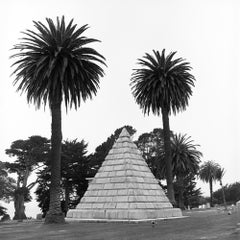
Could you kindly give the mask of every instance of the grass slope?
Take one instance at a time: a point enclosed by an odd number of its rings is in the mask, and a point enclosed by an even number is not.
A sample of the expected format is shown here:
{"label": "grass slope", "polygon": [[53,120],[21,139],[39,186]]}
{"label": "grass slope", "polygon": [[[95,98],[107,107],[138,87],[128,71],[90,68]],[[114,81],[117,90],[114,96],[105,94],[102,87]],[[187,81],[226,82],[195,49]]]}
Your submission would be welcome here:
{"label": "grass slope", "polygon": [[41,222],[18,222],[0,223],[0,239],[22,240],[21,239],[27,240],[31,239],[38,240],[42,239],[51,240],[55,239],[62,240],[73,240],[77,239],[86,240],[102,240],[106,239],[115,240],[144,240],[149,239],[172,240],[194,240],[207,239],[236,240],[240,239],[240,225],[237,229],[237,225],[240,221],[236,211],[229,215],[225,212],[214,210],[207,210],[209,211],[197,212],[185,212],[184,214],[189,216],[188,218],[159,221],[153,227],[151,223],[147,222],[143,223],[95,223],[73,222],[61,225],[46,225]]}

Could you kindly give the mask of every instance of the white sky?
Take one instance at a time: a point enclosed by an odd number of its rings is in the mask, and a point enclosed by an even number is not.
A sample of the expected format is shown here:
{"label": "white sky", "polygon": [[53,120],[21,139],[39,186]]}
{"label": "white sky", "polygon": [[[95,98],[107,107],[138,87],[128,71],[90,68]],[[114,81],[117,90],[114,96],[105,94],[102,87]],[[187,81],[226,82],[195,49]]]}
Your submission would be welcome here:
{"label": "white sky", "polygon": [[[49,110],[36,110],[34,106],[27,104],[26,96],[15,92],[16,88],[12,84],[14,78],[9,76],[13,70],[10,66],[12,62],[9,57],[13,52],[9,51],[21,36],[20,32],[29,29],[34,30],[32,20],[45,22],[45,17],[55,18],[64,14],[67,22],[72,18],[78,26],[89,24],[90,28],[84,33],[88,37],[93,37],[103,41],[92,46],[106,57],[108,66],[105,77],[101,80],[100,89],[94,99],[83,104],[78,111],[72,110],[66,115],[63,108],[63,139],[83,139],[89,143],[89,152],[91,152],[118,128],[124,125],[132,125],[137,131],[135,139],[141,134],[162,126],[161,116],[144,116],[132,96],[129,85],[132,69],[136,67],[137,58],[142,57],[145,52],[151,53],[152,49],[159,50],[166,49],[167,53],[171,51],[178,51],[177,57],[182,57],[189,61],[193,69],[192,73],[196,79],[196,85],[186,111],[170,118],[170,126],[173,131],[179,133],[186,133],[192,137],[196,143],[201,145],[200,149],[204,156],[201,161],[214,160],[227,170],[223,179],[224,183],[232,183],[239,180],[240,167],[239,162],[240,157],[238,145],[240,138],[239,120],[240,116],[239,78],[240,74],[239,66],[240,42],[239,32],[240,20],[240,2],[232,0],[130,0],[113,1],[109,0],[67,0],[44,0],[40,1],[22,0],[0,1],[1,16],[0,61],[1,68],[0,95],[0,160],[5,161],[10,160],[4,152],[14,140],[27,138],[32,135],[40,135],[50,138],[50,129],[51,119]],[[27,205],[27,215],[35,217],[38,210],[34,202]],[[199,185],[208,196],[208,185],[199,182]]]}

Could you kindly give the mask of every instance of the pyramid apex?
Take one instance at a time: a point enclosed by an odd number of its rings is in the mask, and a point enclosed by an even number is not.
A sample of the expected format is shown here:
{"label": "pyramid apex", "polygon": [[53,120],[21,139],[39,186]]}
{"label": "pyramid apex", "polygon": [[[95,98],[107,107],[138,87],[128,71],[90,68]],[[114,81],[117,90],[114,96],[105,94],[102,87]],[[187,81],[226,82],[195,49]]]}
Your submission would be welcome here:
{"label": "pyramid apex", "polygon": [[120,137],[130,137],[130,135],[126,128],[124,127],[121,132],[119,136]]}

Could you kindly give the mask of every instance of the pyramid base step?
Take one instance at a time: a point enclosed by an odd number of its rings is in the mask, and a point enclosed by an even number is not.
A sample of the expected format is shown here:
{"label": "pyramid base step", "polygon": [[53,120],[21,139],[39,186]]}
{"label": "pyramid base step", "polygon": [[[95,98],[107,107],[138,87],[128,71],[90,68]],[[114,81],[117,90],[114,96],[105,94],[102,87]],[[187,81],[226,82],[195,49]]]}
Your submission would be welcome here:
{"label": "pyramid base step", "polygon": [[177,218],[182,217],[182,213],[180,209],[176,208],[170,208],[166,209],[142,210],[131,210],[119,209],[115,210],[111,209],[102,210],[84,209],[71,209],[67,214],[67,219],[86,220],[114,220],[118,221],[127,220],[127,221],[132,220],[152,220],[156,219]]}

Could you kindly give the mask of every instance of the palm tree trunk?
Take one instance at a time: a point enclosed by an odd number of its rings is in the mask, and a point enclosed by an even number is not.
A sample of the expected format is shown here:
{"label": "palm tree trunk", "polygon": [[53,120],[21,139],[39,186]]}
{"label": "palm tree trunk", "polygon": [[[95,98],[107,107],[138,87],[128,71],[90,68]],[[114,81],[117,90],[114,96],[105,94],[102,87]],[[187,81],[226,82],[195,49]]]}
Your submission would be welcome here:
{"label": "palm tree trunk", "polygon": [[212,179],[209,180],[210,190],[210,206],[213,207],[213,183]]}
{"label": "palm tree trunk", "polygon": [[179,197],[178,201],[179,199],[178,204],[179,208],[183,210],[185,209],[184,204],[184,195],[183,197],[184,188],[183,177],[181,176],[182,177],[178,177],[177,179],[179,190]]}
{"label": "palm tree trunk", "polygon": [[68,179],[66,180],[65,193],[65,216],[67,214],[69,207],[69,192]]}
{"label": "palm tree trunk", "polygon": [[168,111],[164,108],[162,108],[162,116],[163,126],[164,144],[165,158],[166,166],[166,170],[167,188],[167,192],[169,200],[172,204],[174,207],[176,204],[174,193],[173,183],[172,166],[171,150],[170,133],[169,120]]}
{"label": "palm tree trunk", "polygon": [[52,132],[51,141],[51,176],[50,195],[50,199],[49,210],[47,214],[45,219],[45,223],[63,223],[65,222],[64,217],[64,215],[61,209],[61,205],[60,194],[61,190],[60,186],[61,174],[61,143],[62,139],[61,124],[61,101],[53,101],[53,102],[51,106],[52,120],[52,124],[51,128]]}

